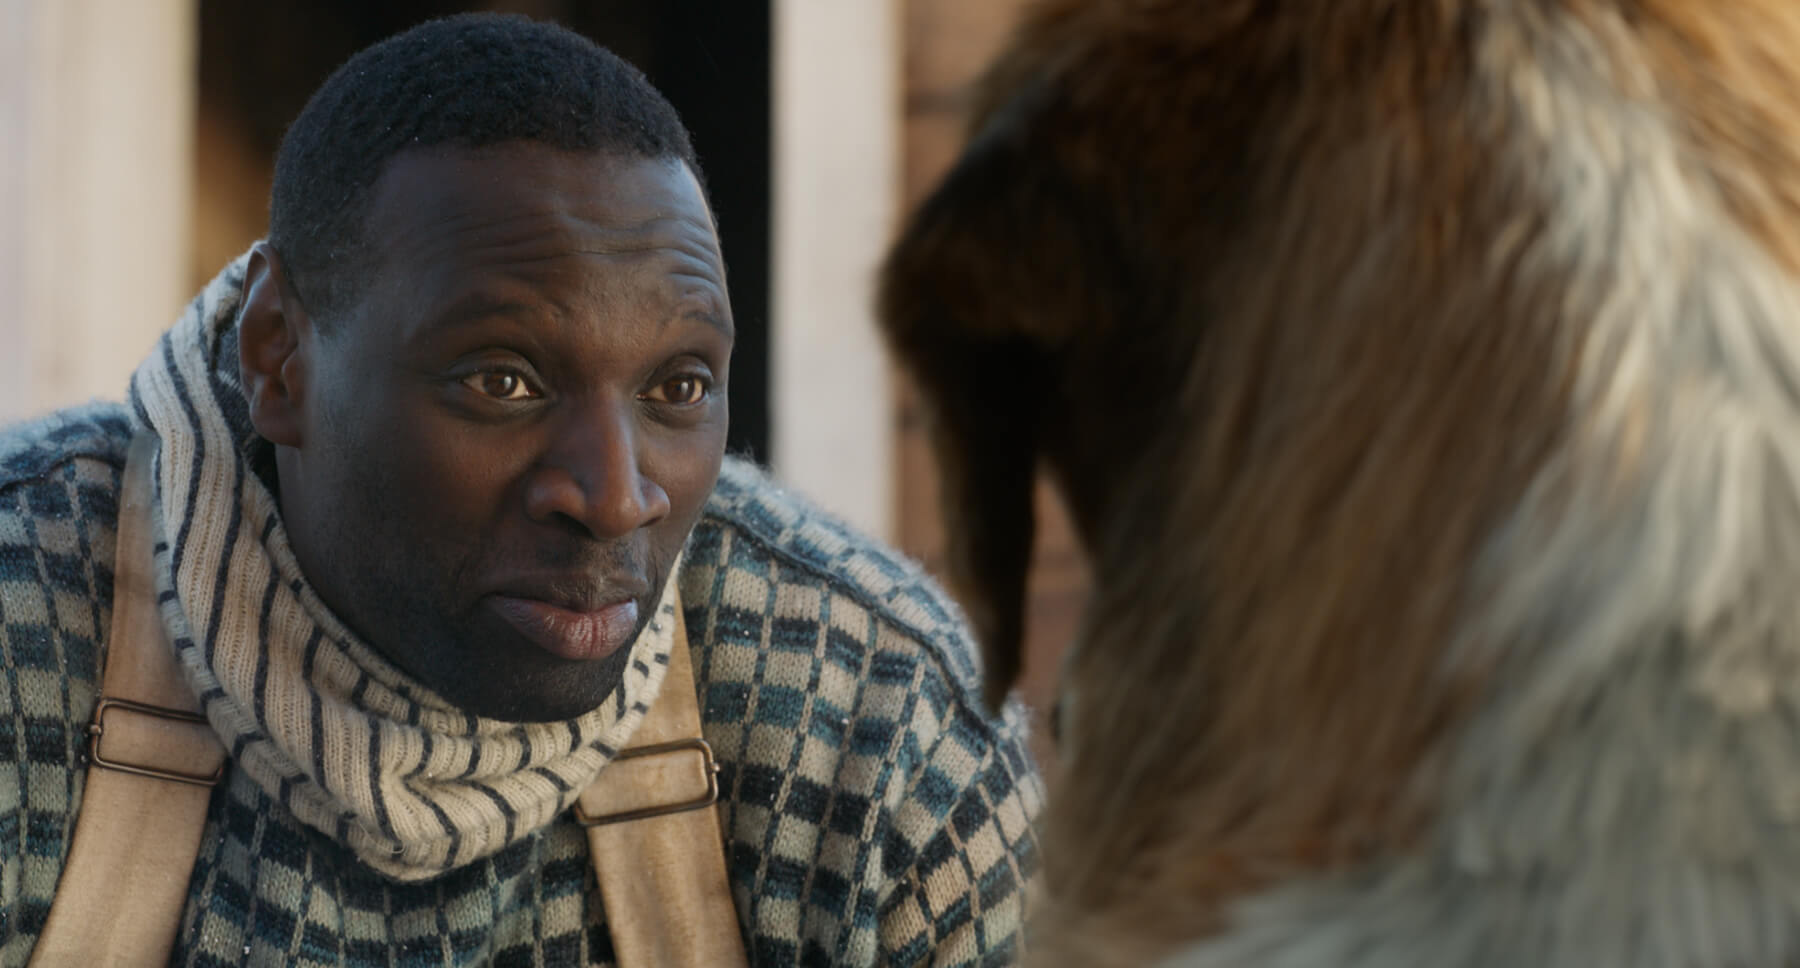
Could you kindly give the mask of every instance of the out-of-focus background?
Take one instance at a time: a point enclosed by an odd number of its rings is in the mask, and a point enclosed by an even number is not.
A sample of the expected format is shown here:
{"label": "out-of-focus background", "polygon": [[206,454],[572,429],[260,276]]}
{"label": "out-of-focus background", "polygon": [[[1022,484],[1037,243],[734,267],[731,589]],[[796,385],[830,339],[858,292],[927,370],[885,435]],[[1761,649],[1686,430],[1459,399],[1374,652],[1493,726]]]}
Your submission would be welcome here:
{"label": "out-of-focus background", "polygon": [[[718,212],[739,336],[732,381],[732,450],[753,456],[824,506],[937,568],[943,543],[930,458],[910,392],[883,355],[870,315],[873,274],[892,232],[953,161],[962,137],[960,95],[1007,34],[1025,0],[231,0],[0,0],[0,424],[93,398],[121,398],[130,372],[198,286],[265,232],[270,172],[281,134],[315,87],[352,52],[423,19],[474,8],[513,11],[563,22],[636,63],[673,102],[691,128]],[[1085,580],[1069,529],[1053,498],[1040,487],[1041,538],[1033,584],[1026,696],[1042,708],[1057,654],[1073,629]]]}

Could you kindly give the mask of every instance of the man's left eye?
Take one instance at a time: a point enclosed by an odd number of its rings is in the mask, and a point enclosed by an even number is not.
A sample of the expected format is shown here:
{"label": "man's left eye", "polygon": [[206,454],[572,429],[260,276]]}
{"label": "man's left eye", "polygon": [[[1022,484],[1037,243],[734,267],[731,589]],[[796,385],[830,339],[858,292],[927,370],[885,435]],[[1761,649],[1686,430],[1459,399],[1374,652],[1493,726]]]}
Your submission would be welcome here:
{"label": "man's left eye", "polygon": [[538,394],[526,379],[519,374],[506,371],[483,371],[464,378],[463,383],[477,392],[494,399],[504,401],[518,401],[536,398]]}
{"label": "man's left eye", "polygon": [[659,402],[679,405],[695,405],[705,400],[710,388],[706,381],[696,376],[689,375],[677,377],[667,380],[646,395],[650,398]]}

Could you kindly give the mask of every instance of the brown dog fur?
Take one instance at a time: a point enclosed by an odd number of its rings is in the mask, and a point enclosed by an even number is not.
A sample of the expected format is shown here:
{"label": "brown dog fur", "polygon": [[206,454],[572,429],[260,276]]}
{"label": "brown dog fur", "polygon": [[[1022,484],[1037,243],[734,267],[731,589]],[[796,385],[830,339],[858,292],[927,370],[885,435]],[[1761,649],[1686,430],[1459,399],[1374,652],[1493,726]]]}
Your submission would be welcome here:
{"label": "brown dog fur", "polygon": [[1060,680],[1067,702],[1044,851],[1050,900],[1037,919],[1042,965],[1134,964],[1217,927],[1222,905],[1262,887],[1403,849],[1432,815],[1442,739],[1466,719],[1487,678],[1482,668],[1446,659],[1460,620],[1488,591],[1473,579],[1476,554],[1578,429],[1579,267],[1544,259],[1541,242],[1552,213],[1526,167],[1496,163],[1532,151],[1531,111],[1492,102],[1567,96],[1529,88],[1555,17],[1585,24],[1608,95],[1668,112],[1737,218],[1789,268],[1800,266],[1800,173],[1796,15],[1781,0],[1479,3],[1472,0],[1052,0],[1035,8],[981,86],[966,153],[895,243],[882,283],[881,315],[890,343],[922,388],[943,473],[951,572],[984,647],[993,700],[1017,678],[1033,474],[1041,462],[1066,495],[1095,577],[1092,606]]}

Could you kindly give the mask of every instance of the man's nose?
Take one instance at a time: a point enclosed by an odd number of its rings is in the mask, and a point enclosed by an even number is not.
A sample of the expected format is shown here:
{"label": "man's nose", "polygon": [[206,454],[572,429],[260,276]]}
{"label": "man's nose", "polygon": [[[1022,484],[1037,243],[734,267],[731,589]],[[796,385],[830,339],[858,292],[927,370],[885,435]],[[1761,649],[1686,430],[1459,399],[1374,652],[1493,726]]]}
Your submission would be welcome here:
{"label": "man's nose", "polygon": [[584,407],[568,415],[554,441],[529,478],[525,495],[527,515],[543,523],[573,523],[599,539],[619,538],[659,520],[670,512],[669,496],[642,468],[642,442],[632,406],[608,401]]}

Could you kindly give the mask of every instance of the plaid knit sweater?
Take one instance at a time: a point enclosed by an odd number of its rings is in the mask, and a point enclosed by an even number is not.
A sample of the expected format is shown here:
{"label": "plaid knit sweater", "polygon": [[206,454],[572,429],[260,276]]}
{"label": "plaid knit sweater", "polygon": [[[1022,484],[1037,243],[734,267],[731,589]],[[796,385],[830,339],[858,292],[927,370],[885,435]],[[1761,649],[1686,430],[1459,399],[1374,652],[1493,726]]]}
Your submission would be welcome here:
{"label": "plaid knit sweater", "polygon": [[[956,610],[916,568],[808,507],[745,464],[730,460],[688,547],[679,584],[690,630],[705,735],[720,758],[727,859],[740,922],[753,965],[999,965],[1016,960],[1025,882],[1036,864],[1033,824],[1043,796],[1016,707],[996,721],[977,706],[972,652]],[[234,772],[214,792],[173,962],[179,965],[610,965],[613,957],[582,830],[564,818],[495,855],[418,884],[392,881],[365,867],[343,846],[301,824],[253,782]],[[132,423],[122,407],[98,404],[0,433],[0,967],[24,964],[45,921],[69,844],[84,782],[84,728],[92,712],[110,617],[117,494]]]}

